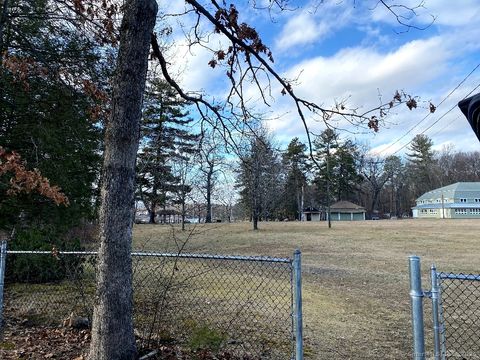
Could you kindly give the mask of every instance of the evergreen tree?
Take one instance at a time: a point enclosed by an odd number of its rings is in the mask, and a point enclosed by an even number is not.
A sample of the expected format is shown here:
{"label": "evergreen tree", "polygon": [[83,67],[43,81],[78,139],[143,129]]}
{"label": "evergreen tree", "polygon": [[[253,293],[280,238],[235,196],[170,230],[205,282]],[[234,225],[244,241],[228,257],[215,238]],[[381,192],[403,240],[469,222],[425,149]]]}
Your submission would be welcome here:
{"label": "evergreen tree", "polygon": [[[84,219],[94,217],[95,185],[98,181],[100,164],[100,146],[102,113],[98,111],[103,93],[100,89],[109,74],[109,67],[99,58],[97,45],[71,27],[62,25],[52,17],[48,18],[51,2],[42,0],[25,1],[19,0],[10,0],[6,9],[8,15],[2,19],[1,43],[0,82],[0,144],[9,150],[17,151],[31,168],[38,168],[51,183],[60,186],[70,201],[68,208],[59,208],[31,194],[2,200],[0,211],[3,227],[10,227],[18,223],[20,213],[24,230],[29,225],[55,232],[48,237],[53,239]],[[27,16],[30,14],[41,14],[37,16]]]}
{"label": "evergreen tree", "polygon": [[165,81],[156,79],[150,82],[145,93],[143,118],[141,125],[141,142],[137,165],[137,192],[149,213],[149,223],[155,223],[157,208],[164,208],[180,195],[184,200],[186,191],[192,190],[184,184],[180,175],[172,172],[172,164],[176,161],[185,161],[196,152],[198,136],[190,132],[189,125],[193,122],[185,108],[188,104],[184,101],[179,99],[176,93]]}
{"label": "evergreen tree", "polygon": [[338,147],[334,155],[334,165],[332,171],[332,175],[334,180],[334,194],[337,201],[342,200],[346,200],[355,201],[358,188],[363,179],[359,172],[359,153],[356,145],[350,140],[344,140]]}
{"label": "evergreen tree", "polygon": [[407,155],[408,163],[408,170],[412,188],[412,200],[422,194],[435,188],[438,184],[437,177],[435,176],[436,168],[436,164],[435,155],[433,149],[433,141],[427,136],[423,134],[418,134],[413,139],[409,147]]}
{"label": "evergreen tree", "polygon": [[333,183],[332,169],[334,165],[334,159],[332,154],[338,146],[338,135],[333,129],[325,129],[314,141],[315,156],[317,165],[314,181],[317,189],[317,201],[324,206],[329,206],[331,202]]}
{"label": "evergreen tree", "polygon": [[281,165],[278,156],[271,143],[265,134],[256,136],[251,141],[245,154],[241,156],[239,173],[237,179],[237,185],[240,189],[241,202],[244,208],[248,213],[253,223],[253,229],[257,230],[259,221],[263,219],[268,220],[274,219],[281,215],[278,211],[281,199],[278,195],[282,193],[282,178]]}
{"label": "evergreen tree", "polygon": [[358,186],[363,178],[359,175],[358,164],[358,151],[356,146],[352,141],[348,140],[342,141],[339,137],[338,133],[331,129],[326,129],[315,139],[314,144],[318,166],[316,170],[316,175],[314,181],[317,187],[319,202],[325,206],[329,206],[332,202],[342,200],[354,200]]}
{"label": "evergreen tree", "polygon": [[307,156],[305,155],[306,145],[300,142],[296,136],[289,144],[283,158],[283,164],[285,168],[286,175],[284,195],[284,207],[285,215],[289,218],[299,220],[301,219],[304,192],[306,184],[307,160]]}

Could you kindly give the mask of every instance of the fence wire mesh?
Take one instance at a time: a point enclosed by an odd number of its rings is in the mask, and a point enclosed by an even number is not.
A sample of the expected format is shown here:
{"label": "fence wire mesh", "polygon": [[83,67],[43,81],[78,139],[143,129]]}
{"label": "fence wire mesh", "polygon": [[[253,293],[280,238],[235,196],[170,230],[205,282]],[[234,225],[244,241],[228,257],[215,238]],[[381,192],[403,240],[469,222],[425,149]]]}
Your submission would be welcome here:
{"label": "fence wire mesh", "polygon": [[[247,359],[290,359],[294,357],[292,263],[290,259],[196,255],[183,254],[179,255],[147,253],[132,253],[134,298],[134,319],[136,336],[140,347],[145,349],[164,344],[173,344],[191,349],[208,348],[215,352],[225,351]],[[95,289],[96,253],[27,253],[9,252],[7,261],[4,318],[16,318],[33,324],[59,325],[73,316],[87,318],[91,322]]]}
{"label": "fence wire mesh", "polygon": [[480,359],[480,275],[471,275],[447,273],[440,272],[438,276],[441,288],[440,319],[442,325],[440,329],[441,335],[442,358],[451,359]]}

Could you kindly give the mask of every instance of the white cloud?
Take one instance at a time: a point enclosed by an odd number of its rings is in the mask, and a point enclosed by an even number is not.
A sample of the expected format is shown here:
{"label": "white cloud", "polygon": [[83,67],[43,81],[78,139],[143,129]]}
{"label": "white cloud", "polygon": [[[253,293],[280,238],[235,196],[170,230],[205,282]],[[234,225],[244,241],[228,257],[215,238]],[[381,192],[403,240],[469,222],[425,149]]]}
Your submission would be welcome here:
{"label": "white cloud", "polygon": [[[431,100],[438,104],[463,78],[471,69],[460,65],[457,57],[463,56],[456,44],[458,33],[453,33],[448,36],[438,36],[427,39],[411,41],[388,53],[383,53],[373,48],[361,47],[344,49],[329,57],[318,57],[306,60],[292,67],[287,73],[290,78],[301,72],[299,79],[300,84],[294,87],[297,94],[319,104],[333,104],[334,100],[350,97],[349,103],[361,111],[378,105],[377,88],[382,92],[385,101],[396,89],[403,89],[421,97],[425,101]],[[444,103],[437,114],[432,115],[417,129],[394,146],[390,146],[391,142],[397,139],[424,117],[428,113],[428,109],[419,109],[411,111],[402,108],[390,117],[390,128],[383,128],[380,133],[366,137],[377,152],[387,155],[396,151],[411,139],[416,133],[424,130],[444,112],[451,107],[474,86],[470,83],[459,89],[449,102]],[[449,114],[425,134],[429,135],[434,134],[439,146],[450,141],[461,141],[462,137],[469,140],[466,150],[478,150],[479,144],[462,118],[457,126],[452,126],[444,132],[440,131],[445,124],[454,121],[454,114]],[[270,127],[283,136],[304,134],[303,125],[295,114],[294,106],[285,104],[286,99],[279,99],[284,112],[290,110],[291,116],[271,123]],[[310,120],[309,125],[314,129],[322,129],[321,125]],[[345,122],[338,125],[348,127]],[[359,131],[349,127],[353,132]]]}
{"label": "white cloud", "polygon": [[426,4],[427,11],[436,17],[435,24],[439,25],[454,26],[469,26],[473,25],[476,26],[480,12],[480,2],[477,0],[462,0],[460,5],[458,1],[444,0],[429,0]]}
{"label": "white cloud", "polygon": [[352,19],[352,7],[339,1],[324,0],[319,5],[315,0],[295,13],[290,14],[281,31],[275,40],[275,46],[276,52],[284,51],[296,47],[301,48],[308,45],[316,44],[332,34],[336,30],[340,29],[349,24]]}
{"label": "white cloud", "polygon": [[304,12],[291,18],[284,26],[280,35],[276,40],[275,46],[279,51],[283,51],[295,46],[300,46],[313,43],[319,40],[327,34],[330,28],[326,22],[319,22],[310,14]]}
{"label": "white cloud", "polygon": [[[431,24],[433,26],[462,26],[475,24],[476,20],[480,14],[480,3],[476,0],[463,0],[459,1],[445,0],[426,0],[423,7],[416,7],[420,4],[420,0],[403,0],[401,4],[407,7],[392,7],[392,10],[402,17],[400,20],[405,24],[423,27]],[[371,17],[374,22],[384,22],[393,25],[399,25],[399,31],[402,31],[401,26],[397,21],[394,15],[387,9],[376,1],[375,11],[371,11]],[[365,4],[372,7],[373,1],[365,2]],[[409,7],[415,11],[413,12],[407,9]]]}
{"label": "white cloud", "polygon": [[334,99],[343,99],[351,96],[351,104],[355,106],[370,105],[377,102],[377,88],[386,96],[398,89],[414,89],[437,76],[445,70],[445,62],[448,56],[448,51],[442,47],[440,37],[426,40],[419,40],[408,43],[392,52],[384,54],[372,48],[357,47],[342,50],[330,57],[317,57],[298,64],[288,71],[288,78],[295,78],[298,73],[300,85],[295,87],[295,91],[300,95],[318,103],[333,103]]}
{"label": "white cloud", "polygon": [[[279,19],[285,22],[275,41],[276,47],[274,54],[283,53],[280,63],[284,65],[296,48],[303,59],[282,73],[289,78],[295,78],[300,74],[299,83],[293,87],[297,94],[322,106],[329,107],[337,100],[350,97],[348,103],[362,111],[378,104],[378,91],[387,99],[398,89],[402,89],[438,104],[463,78],[478,61],[480,27],[476,26],[480,4],[479,0],[465,0],[460,3],[446,0],[427,0],[428,11],[439,15],[433,29],[424,32],[420,31],[413,33],[418,39],[393,48],[393,44],[401,42],[403,38],[385,29],[384,22],[395,23],[394,18],[380,9],[374,11],[362,12],[348,4],[335,6],[339,2],[327,1],[315,13],[302,10]],[[196,90],[203,89],[212,95],[224,94],[227,86],[223,69],[211,69],[207,64],[212,57],[210,51],[196,47],[189,49],[179,35],[170,60],[185,88]],[[390,119],[393,125],[367,137],[374,150],[386,155],[400,148],[418,132],[422,131],[471,89],[479,75],[475,80],[457,91],[455,95],[411,134],[394,146],[389,146],[426,115],[427,109],[419,109],[415,111],[399,110]],[[269,99],[272,105],[270,109],[255,103],[257,112],[272,111],[271,117],[276,119],[268,121],[268,126],[282,140],[289,141],[292,137],[304,135],[303,126],[290,99],[280,95],[281,88],[273,84],[272,93],[275,99]],[[478,150],[480,146],[464,118],[455,119],[458,114],[452,112],[425,134],[435,136],[434,141],[438,147],[451,142],[463,144],[465,150]],[[318,56],[306,58],[302,51],[308,47],[314,53],[316,44],[350,24],[352,31],[359,30],[369,41],[359,41],[355,47],[339,49],[332,56]],[[245,87],[247,98],[258,99],[258,90],[253,85]],[[223,45],[216,35],[210,39],[209,46],[217,49]],[[308,125],[318,131],[322,129],[322,124],[308,118]],[[420,17],[416,20],[427,24],[427,17]],[[407,38],[414,37],[410,32]],[[386,44],[391,47],[381,48]]]}

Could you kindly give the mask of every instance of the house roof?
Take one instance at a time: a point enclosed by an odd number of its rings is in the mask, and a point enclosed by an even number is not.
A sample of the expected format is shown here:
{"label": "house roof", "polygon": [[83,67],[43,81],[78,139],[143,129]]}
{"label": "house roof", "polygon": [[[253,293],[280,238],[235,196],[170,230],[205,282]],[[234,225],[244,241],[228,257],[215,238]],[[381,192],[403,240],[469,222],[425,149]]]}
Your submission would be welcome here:
{"label": "house roof", "polygon": [[417,201],[428,200],[433,200],[438,199],[442,197],[452,199],[465,198],[469,199],[476,198],[480,198],[480,182],[460,182],[453,184],[430,191],[424,194],[417,199]]}
{"label": "house roof", "polygon": [[365,208],[351,202],[347,201],[338,201],[330,206],[330,211],[339,212],[365,212]]}

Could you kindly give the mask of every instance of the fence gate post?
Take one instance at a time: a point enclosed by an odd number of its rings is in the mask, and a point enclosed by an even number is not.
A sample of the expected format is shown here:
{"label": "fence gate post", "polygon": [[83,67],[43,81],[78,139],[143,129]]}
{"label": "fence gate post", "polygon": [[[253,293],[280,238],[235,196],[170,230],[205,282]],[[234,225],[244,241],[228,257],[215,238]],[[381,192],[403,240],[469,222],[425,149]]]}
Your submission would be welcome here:
{"label": "fence gate post", "polygon": [[431,269],[431,290],[432,312],[433,327],[434,337],[434,360],[441,360],[441,343],[440,339],[441,331],[439,318],[440,312],[440,307],[439,303],[440,297],[440,290],[436,268],[434,264],[432,264]]}
{"label": "fence gate post", "polygon": [[413,360],[425,360],[425,348],[424,331],[423,308],[423,291],[421,285],[421,273],[420,258],[417,256],[410,256],[409,259],[410,292],[412,317],[413,341]]}
{"label": "fence gate post", "polygon": [[7,241],[5,240],[1,240],[0,243],[0,336],[3,329],[3,325],[4,321],[3,314],[3,308],[4,302],[3,304],[4,296],[4,287],[5,271],[7,252]]}
{"label": "fence gate post", "polygon": [[296,346],[295,344],[296,352],[295,360],[303,360],[303,331],[302,308],[302,289],[301,266],[301,253],[298,248],[294,253],[294,260],[293,264],[294,276],[294,299],[295,313],[294,317],[295,321],[295,334]]}

